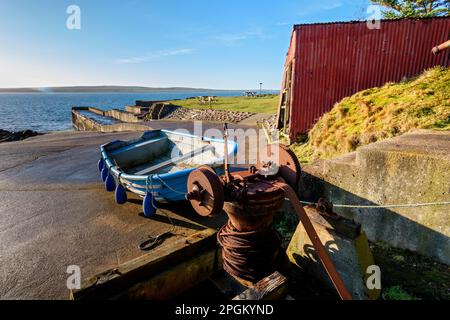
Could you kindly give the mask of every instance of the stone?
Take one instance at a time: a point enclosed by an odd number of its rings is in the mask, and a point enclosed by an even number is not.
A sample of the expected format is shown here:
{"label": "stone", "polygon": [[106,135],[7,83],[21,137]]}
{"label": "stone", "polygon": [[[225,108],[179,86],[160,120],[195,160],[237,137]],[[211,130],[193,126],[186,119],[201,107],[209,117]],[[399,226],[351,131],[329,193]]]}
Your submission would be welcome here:
{"label": "stone", "polygon": [[[373,300],[378,299],[382,288],[369,290],[366,283],[371,273],[366,272],[370,266],[375,265],[372,253],[369,247],[367,238],[364,232],[361,232],[356,223],[354,229],[359,233],[340,231],[337,230],[345,230],[345,228],[340,228],[337,224],[351,224],[351,222],[341,217],[341,221],[336,221],[331,218],[325,218],[318,211],[311,207],[304,207],[322,243],[327,250],[338,272],[355,300]],[[317,254],[302,224],[300,222],[294,234],[286,252],[289,262],[289,267],[291,276],[298,274],[297,269],[303,270],[310,275],[315,277],[331,288],[335,288],[334,287],[319,259]]]}
{"label": "stone", "polygon": [[0,142],[4,142],[17,141],[22,140],[39,135],[40,133],[30,130],[26,130],[22,131],[12,132],[5,130],[0,129]]}

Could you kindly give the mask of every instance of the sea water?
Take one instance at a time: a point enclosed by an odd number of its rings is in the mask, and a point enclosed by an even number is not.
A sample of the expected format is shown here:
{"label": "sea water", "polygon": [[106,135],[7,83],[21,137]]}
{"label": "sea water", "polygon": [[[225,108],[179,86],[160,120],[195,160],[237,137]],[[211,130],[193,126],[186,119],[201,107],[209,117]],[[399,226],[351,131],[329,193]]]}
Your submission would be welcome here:
{"label": "sea water", "polygon": [[241,96],[244,91],[212,91],[204,92],[200,91],[178,92],[172,91],[168,92],[160,91],[148,93],[45,93],[0,93],[0,129],[11,131],[16,131],[29,129],[40,132],[46,132],[60,130],[68,130],[72,129],[71,116],[71,108],[75,106],[87,106],[96,107],[103,110],[113,109],[114,108],[123,110],[126,105],[135,105],[135,100],[163,100],[184,99],[189,97],[204,96]]}

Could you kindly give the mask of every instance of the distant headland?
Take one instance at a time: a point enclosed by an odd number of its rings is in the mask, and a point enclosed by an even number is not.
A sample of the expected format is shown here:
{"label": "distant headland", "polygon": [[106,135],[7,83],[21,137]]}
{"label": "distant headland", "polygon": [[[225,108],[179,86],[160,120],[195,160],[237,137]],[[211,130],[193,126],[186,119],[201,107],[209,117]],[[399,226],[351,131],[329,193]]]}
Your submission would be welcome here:
{"label": "distant headland", "polygon": [[135,93],[156,92],[222,92],[241,91],[239,90],[209,89],[201,88],[175,87],[167,87],[165,88],[133,86],[66,86],[62,87],[51,87],[29,88],[0,88],[0,93],[38,93],[42,92],[69,93],[83,93],[87,92],[90,93],[94,92],[105,93],[111,92],[112,93],[118,93],[123,92],[130,93],[137,92]]}

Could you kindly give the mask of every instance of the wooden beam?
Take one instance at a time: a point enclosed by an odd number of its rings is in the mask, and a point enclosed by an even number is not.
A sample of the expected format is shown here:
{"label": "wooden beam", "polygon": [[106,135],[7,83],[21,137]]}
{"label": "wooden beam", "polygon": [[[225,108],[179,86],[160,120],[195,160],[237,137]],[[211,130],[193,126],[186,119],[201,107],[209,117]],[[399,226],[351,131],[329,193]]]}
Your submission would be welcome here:
{"label": "wooden beam", "polygon": [[163,272],[156,275],[145,281],[139,283],[127,290],[114,297],[114,299],[123,300],[168,300],[193,287],[203,281],[208,279],[217,269],[217,250],[211,249],[198,256],[174,266]]}
{"label": "wooden beam", "polygon": [[[150,292],[156,288],[153,284],[160,281],[167,283],[167,276],[173,276],[173,273],[167,271],[172,269],[179,273],[187,280],[191,276],[189,273],[191,269],[195,274],[195,280],[210,276],[212,254],[217,251],[216,235],[217,231],[212,229],[206,229],[186,238],[181,238],[170,246],[166,247],[163,246],[154,250],[159,250],[158,255],[154,253],[149,253],[109,270],[88,279],[82,283],[81,289],[71,291],[71,298],[75,300],[88,299],[110,299],[119,297],[158,296],[156,292]],[[166,299],[168,295],[176,293],[174,287],[164,292]],[[195,281],[187,282],[191,285]],[[215,269],[218,263],[214,262]],[[180,294],[182,289],[187,289],[180,287]],[[178,276],[177,278],[178,283],[180,283]],[[157,282],[152,283],[153,280]]]}
{"label": "wooden beam", "polygon": [[261,280],[253,286],[233,298],[233,300],[278,300],[283,299],[287,293],[288,283],[286,278],[277,271],[269,276]]}
{"label": "wooden beam", "polygon": [[311,221],[315,224],[321,225],[322,226],[329,231],[335,232],[341,235],[343,235],[351,239],[356,239],[361,233],[361,224],[355,222],[351,220],[347,219],[343,217],[333,217],[323,213],[311,206],[305,206],[304,209]]}

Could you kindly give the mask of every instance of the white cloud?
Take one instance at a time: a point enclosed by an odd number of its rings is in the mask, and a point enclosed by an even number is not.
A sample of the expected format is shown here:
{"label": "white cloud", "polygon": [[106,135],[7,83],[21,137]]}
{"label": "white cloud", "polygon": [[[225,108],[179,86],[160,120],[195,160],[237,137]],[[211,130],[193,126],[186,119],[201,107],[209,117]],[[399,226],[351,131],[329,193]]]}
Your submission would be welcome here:
{"label": "white cloud", "polygon": [[235,45],[242,41],[247,40],[253,38],[262,39],[266,38],[266,35],[261,31],[247,31],[247,32],[224,34],[213,36],[212,35],[211,39],[219,41],[226,45]]}
{"label": "white cloud", "polygon": [[185,48],[183,49],[167,50],[154,52],[143,56],[139,56],[127,58],[119,59],[116,62],[120,64],[131,64],[142,63],[151,60],[167,57],[182,55],[192,54],[194,51],[194,49],[189,48]]}

